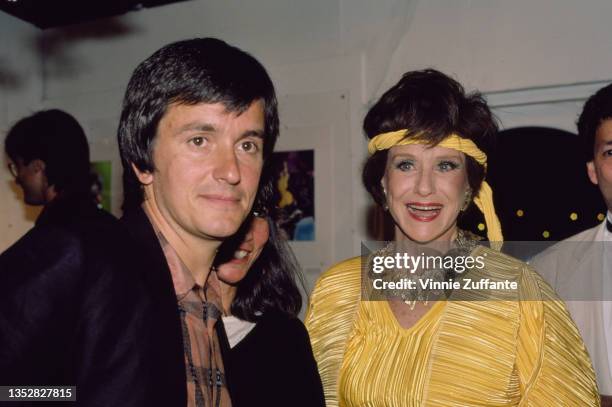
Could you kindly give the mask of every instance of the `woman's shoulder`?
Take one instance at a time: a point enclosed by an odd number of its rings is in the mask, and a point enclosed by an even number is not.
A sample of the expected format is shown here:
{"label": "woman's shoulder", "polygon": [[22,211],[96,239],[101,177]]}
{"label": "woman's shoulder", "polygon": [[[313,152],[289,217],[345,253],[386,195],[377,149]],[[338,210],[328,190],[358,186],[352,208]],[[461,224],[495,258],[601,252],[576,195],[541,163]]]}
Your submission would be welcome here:
{"label": "woman's shoulder", "polygon": [[340,274],[352,274],[356,272],[359,273],[361,268],[362,260],[362,256],[356,256],[339,262],[332,266],[323,273],[320,277],[331,277]]}
{"label": "woman's shoulder", "polygon": [[306,329],[302,321],[298,317],[279,312],[271,312],[263,315],[258,322],[261,328],[266,328],[277,332],[282,335],[289,334],[293,336],[300,336],[306,333]]}
{"label": "woman's shoulder", "polygon": [[489,247],[479,245],[473,250],[471,255],[474,257],[482,256],[486,262],[486,266],[496,268],[501,270],[505,270],[510,274],[516,273],[529,265],[521,260],[499,251]]}
{"label": "woman's shoulder", "polygon": [[334,265],[325,271],[319,276],[315,285],[315,291],[318,289],[328,288],[332,286],[342,285],[354,283],[359,284],[361,272],[361,257],[357,256],[340,262]]}
{"label": "woman's shoulder", "polygon": [[320,275],[315,284],[310,300],[310,306],[316,305],[325,306],[329,305],[334,306],[340,303],[352,302],[359,299],[361,291],[361,257],[354,257],[338,263],[327,270]]}
{"label": "woman's shoulder", "polygon": [[501,277],[528,279],[546,284],[532,266],[527,263],[526,262],[494,249],[482,246],[478,246],[472,253],[472,257],[481,256],[484,258],[485,268],[491,272],[496,272]]}
{"label": "woman's shoulder", "polygon": [[268,312],[261,316],[254,327],[242,341],[237,344],[236,349],[249,352],[253,349],[258,349],[263,352],[264,349],[269,352],[285,352],[292,351],[309,343],[308,333],[302,321],[297,317],[279,312]]}
{"label": "woman's shoulder", "polygon": [[306,319],[306,325],[312,338],[314,331],[316,336],[320,329],[327,332],[336,324],[349,324],[352,319],[353,312],[361,297],[361,257],[355,257],[336,264],[321,275],[318,279],[310,298]]}
{"label": "woman's shoulder", "polygon": [[507,289],[503,290],[488,291],[487,295],[499,296],[505,299],[524,301],[558,301],[559,297],[546,281],[527,263],[519,259],[490,248],[480,246],[472,251],[471,255],[475,257],[482,256],[484,259],[484,268],[473,275],[478,275],[480,279],[489,279],[502,285],[506,282],[515,283],[515,285],[506,285]]}

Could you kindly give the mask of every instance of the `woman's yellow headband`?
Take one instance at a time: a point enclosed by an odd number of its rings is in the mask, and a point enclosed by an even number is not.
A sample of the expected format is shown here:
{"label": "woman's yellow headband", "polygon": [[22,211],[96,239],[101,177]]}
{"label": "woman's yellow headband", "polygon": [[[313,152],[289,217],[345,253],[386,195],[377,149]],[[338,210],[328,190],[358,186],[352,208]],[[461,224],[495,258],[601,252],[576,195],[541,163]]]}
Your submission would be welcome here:
{"label": "woman's yellow headband", "polygon": [[[503,240],[501,225],[494,208],[492,190],[488,183],[483,180],[478,196],[474,197],[474,202],[483,214],[487,228],[487,236],[492,245],[499,248]],[[369,154],[371,155],[380,150],[385,150],[397,145],[426,144],[425,140],[413,137],[407,138],[408,131],[406,129],[380,134],[371,139],[368,145]],[[455,134],[451,134],[440,142],[437,146],[453,149],[462,152],[471,157],[486,168],[487,166],[487,157],[485,153],[479,149],[473,141],[459,136]]]}

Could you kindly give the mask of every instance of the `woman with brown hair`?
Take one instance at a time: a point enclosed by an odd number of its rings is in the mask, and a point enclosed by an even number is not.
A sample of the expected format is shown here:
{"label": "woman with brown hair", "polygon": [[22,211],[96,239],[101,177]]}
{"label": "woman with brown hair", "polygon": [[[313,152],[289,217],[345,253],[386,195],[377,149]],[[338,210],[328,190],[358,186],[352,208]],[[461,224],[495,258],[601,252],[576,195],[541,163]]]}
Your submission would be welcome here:
{"label": "woman with brown hair", "polygon": [[[382,256],[401,251],[415,254],[433,250],[443,256],[459,252],[482,261],[483,267],[473,267],[462,275],[472,280],[490,283],[515,282],[516,290],[446,290],[444,294],[414,290],[373,301],[368,300],[366,288],[372,267],[362,274],[362,258],[353,258],[340,263],[321,275],[313,293],[306,321],[322,380],[328,406],[430,406],[599,405],[598,394],[591,364],[579,334],[563,304],[548,285],[526,264],[497,251],[503,240],[501,228],[493,207],[492,192],[485,180],[488,149],[497,130],[495,121],[484,99],[478,94],[466,94],[459,83],[434,69],[408,73],[371,108],[364,121],[364,129],[369,141],[369,157],[363,171],[364,184],[376,202],[388,212],[394,223],[394,242],[365,259],[368,267],[374,255]],[[457,228],[457,218],[473,201],[483,213],[491,248],[478,245],[474,236]],[[435,274],[440,283],[456,281],[461,273],[457,268]],[[425,276],[416,272],[412,278]]]}

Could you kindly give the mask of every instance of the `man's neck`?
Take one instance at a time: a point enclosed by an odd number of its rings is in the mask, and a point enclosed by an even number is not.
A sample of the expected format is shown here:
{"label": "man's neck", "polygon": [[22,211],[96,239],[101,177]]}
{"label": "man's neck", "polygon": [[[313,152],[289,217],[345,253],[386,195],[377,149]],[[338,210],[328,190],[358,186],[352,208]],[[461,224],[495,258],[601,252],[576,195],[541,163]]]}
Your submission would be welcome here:
{"label": "man's neck", "polygon": [[223,281],[219,280],[221,299],[221,303],[223,310],[224,315],[231,315],[231,305],[236,295],[237,290],[236,286],[225,283]]}
{"label": "man's neck", "polygon": [[209,274],[216,252],[221,242],[202,239],[180,230],[165,218],[151,199],[146,199],[143,204],[142,207],[155,229],[161,232],[170,245],[176,252],[181,260],[190,271],[196,283],[201,286],[204,286]]}

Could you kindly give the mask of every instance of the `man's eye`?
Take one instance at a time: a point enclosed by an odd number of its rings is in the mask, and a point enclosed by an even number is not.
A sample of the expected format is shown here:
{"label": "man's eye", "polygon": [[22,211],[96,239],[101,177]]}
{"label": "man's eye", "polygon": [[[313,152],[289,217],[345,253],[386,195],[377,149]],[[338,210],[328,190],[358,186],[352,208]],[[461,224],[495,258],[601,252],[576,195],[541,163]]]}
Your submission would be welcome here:
{"label": "man's eye", "polygon": [[603,152],[603,155],[607,157],[608,157],[612,156],[612,148],[611,150],[607,150]]}
{"label": "man's eye", "polygon": [[243,151],[248,152],[254,152],[252,153],[259,151],[259,147],[255,142],[251,141],[245,141],[240,144],[240,147]]}
{"label": "man's eye", "polygon": [[190,138],[190,142],[196,146],[200,147],[201,146],[205,143],[205,139],[206,138],[198,136],[200,137],[195,137],[191,139]]}

